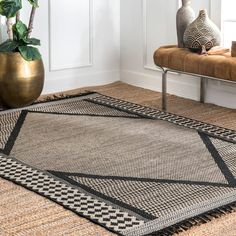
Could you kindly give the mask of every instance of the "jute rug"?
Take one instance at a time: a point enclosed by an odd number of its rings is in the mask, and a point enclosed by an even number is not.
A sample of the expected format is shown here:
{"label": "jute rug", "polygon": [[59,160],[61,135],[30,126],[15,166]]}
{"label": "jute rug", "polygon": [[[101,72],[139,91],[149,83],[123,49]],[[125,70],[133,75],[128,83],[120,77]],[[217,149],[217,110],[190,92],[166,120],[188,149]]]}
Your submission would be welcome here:
{"label": "jute rug", "polygon": [[193,224],[196,216],[211,214],[228,209],[223,207],[236,201],[236,165],[235,161],[236,153],[236,131],[219,127],[154,109],[141,106],[95,93],[87,95],[34,105],[22,110],[1,111],[0,116],[1,127],[0,138],[0,176],[21,185],[46,197],[116,233],[135,236],[152,234],[167,235],[173,233],[179,225]]}

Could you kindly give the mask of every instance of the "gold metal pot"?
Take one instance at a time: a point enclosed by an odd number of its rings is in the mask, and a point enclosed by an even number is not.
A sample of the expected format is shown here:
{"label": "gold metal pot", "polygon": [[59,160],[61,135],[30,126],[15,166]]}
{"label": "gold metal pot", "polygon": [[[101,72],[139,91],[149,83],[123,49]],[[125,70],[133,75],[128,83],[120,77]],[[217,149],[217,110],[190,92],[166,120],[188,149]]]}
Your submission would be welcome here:
{"label": "gold metal pot", "polygon": [[13,108],[17,108],[26,106],[32,104],[40,95],[42,91],[44,83],[44,68],[42,60],[30,61],[25,61],[19,53],[0,53],[0,96],[4,103],[9,106]]}

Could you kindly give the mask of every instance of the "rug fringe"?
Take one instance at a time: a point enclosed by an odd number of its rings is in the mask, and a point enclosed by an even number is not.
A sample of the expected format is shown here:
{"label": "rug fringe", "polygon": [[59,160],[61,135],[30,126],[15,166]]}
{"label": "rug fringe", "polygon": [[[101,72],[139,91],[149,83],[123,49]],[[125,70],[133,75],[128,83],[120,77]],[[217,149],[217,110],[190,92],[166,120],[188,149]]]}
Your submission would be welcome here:
{"label": "rug fringe", "polygon": [[70,95],[64,93],[48,95],[47,97],[40,99],[39,99],[35,102],[33,103],[35,104],[44,103],[48,102],[57,101],[65,99],[73,98],[77,97],[84,96],[96,93],[97,92],[91,91],[86,91],[85,89],[85,92],[78,93]]}
{"label": "rug fringe", "polygon": [[230,214],[234,212],[236,212],[236,202],[235,202],[228,205],[224,206],[218,208],[205,213],[200,215],[181,222],[169,227],[155,233],[149,234],[146,236],[170,236],[177,235],[190,229],[193,227],[202,225],[208,223],[213,220],[216,219],[217,219],[225,215]]}
{"label": "rug fringe", "polygon": [[[57,94],[59,95],[51,94],[53,95],[48,95],[48,96],[44,98],[40,98],[31,105],[33,105],[42,103],[46,103],[49,102],[62,100],[72,98],[83,96],[84,96],[96,93],[97,92],[91,91],[86,91],[85,89],[85,92],[78,93],[76,94],[70,95],[63,93]],[[3,104],[2,105],[1,103],[2,107],[0,107],[0,112],[3,111],[11,109],[12,108],[10,108]],[[0,102],[2,102],[1,100]]]}

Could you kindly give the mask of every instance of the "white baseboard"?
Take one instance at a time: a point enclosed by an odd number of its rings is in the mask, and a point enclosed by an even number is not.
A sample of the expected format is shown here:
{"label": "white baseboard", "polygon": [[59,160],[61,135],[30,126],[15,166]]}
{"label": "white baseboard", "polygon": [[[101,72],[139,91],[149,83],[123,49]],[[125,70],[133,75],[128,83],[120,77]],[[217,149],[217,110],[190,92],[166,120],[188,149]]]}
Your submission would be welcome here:
{"label": "white baseboard", "polygon": [[[182,97],[194,100],[199,101],[200,97],[200,81],[198,78],[194,77],[185,76],[177,74],[168,74],[168,93],[176,95]],[[236,85],[214,81],[208,81],[207,83],[206,102],[214,104],[225,107],[236,109]],[[143,73],[132,71],[123,70],[121,73],[121,81],[132,85],[156,91],[161,92],[161,72],[157,71],[148,73]]]}
{"label": "white baseboard", "polygon": [[120,72],[118,71],[106,71],[102,72],[85,74],[81,74],[76,76],[70,76],[62,77],[55,79],[54,78],[48,79],[46,77],[44,87],[42,94],[47,94],[71,90],[78,88],[93,86],[98,86],[107,84],[119,81],[120,79]]}
{"label": "white baseboard", "polygon": [[[77,76],[53,78],[49,79],[46,78],[43,93],[44,94],[54,93],[83,87],[103,85],[119,81],[120,80],[123,82],[136,86],[156,91],[161,92],[161,73],[157,71],[155,72],[144,73],[132,71],[125,70],[121,71],[116,70],[114,71],[107,71],[95,73],[83,74],[77,75]],[[207,83],[206,102],[215,104],[221,106],[236,109],[236,85],[225,83],[213,81]],[[192,78],[187,76],[183,76],[176,74],[168,74],[168,93],[194,100],[199,101],[200,96],[199,92],[200,88],[199,78]]]}

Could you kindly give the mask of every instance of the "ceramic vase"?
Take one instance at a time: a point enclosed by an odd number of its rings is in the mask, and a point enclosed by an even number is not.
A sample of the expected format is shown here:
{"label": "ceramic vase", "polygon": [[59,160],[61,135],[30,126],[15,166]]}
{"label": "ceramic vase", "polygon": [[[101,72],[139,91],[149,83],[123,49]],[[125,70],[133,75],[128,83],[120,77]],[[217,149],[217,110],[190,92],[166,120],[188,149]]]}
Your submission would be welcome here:
{"label": "ceramic vase", "polygon": [[195,18],[195,13],[190,5],[191,4],[191,0],[182,0],[182,6],[178,11],[176,17],[177,39],[178,37],[178,47],[183,48],[184,46],[183,36],[185,31],[189,24],[193,22]]}
{"label": "ceramic vase", "polygon": [[221,33],[219,29],[209,18],[206,10],[200,10],[199,15],[196,20],[191,23],[187,28],[184,34],[184,43],[185,47],[195,51],[203,50],[201,49],[204,48],[208,50],[215,46],[219,46],[221,42]]}

